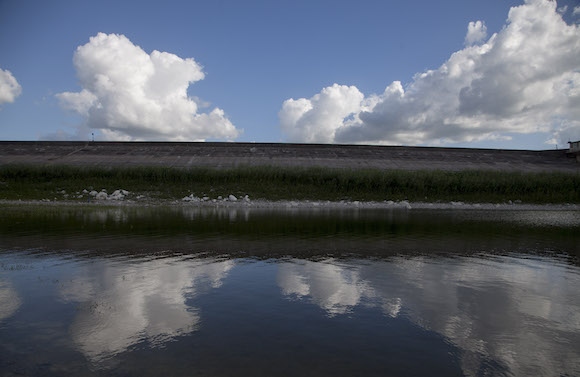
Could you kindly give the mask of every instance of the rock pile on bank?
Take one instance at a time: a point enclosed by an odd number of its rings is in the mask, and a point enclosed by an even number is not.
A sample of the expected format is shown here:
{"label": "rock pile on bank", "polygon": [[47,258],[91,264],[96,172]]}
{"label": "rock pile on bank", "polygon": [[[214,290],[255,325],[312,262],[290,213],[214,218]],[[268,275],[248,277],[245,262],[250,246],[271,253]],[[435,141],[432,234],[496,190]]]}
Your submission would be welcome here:
{"label": "rock pile on bank", "polygon": [[107,194],[107,190],[103,189],[99,192],[93,190],[89,192],[89,195],[97,200],[124,200],[125,198],[129,193],[129,191],[122,189],[115,190],[112,194]]}
{"label": "rock pile on bank", "polygon": [[221,202],[237,202],[240,200],[246,203],[248,203],[251,201],[248,195],[245,195],[242,199],[238,199],[235,195],[231,194],[226,197],[218,196],[217,199],[212,199],[207,196],[200,197],[196,196],[193,193],[188,196],[183,197],[181,200],[185,202],[194,202],[192,203],[201,202],[214,202],[212,203]]}

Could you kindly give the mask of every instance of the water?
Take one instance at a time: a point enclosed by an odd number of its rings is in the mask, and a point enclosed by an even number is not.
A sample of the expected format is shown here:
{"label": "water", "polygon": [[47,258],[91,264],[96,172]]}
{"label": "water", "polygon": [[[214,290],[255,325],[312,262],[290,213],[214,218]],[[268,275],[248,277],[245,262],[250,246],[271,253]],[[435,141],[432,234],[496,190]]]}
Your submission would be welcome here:
{"label": "water", "polygon": [[243,375],[347,376],[358,375],[580,375],[580,212],[523,211],[265,210],[242,208],[111,208],[3,207],[0,211],[0,375],[54,376]]}

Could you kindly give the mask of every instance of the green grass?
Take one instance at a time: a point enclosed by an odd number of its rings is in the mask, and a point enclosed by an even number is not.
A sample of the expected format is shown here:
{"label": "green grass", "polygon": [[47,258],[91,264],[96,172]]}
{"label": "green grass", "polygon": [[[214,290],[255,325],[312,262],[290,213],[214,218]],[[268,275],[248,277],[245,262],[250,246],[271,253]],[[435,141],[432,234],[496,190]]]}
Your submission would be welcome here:
{"label": "green grass", "polygon": [[65,166],[50,166],[36,167],[25,165],[0,166],[0,199],[15,200],[63,199],[62,189],[69,195],[87,189],[107,189],[109,193],[120,188],[155,199],[179,199],[190,193],[200,196],[204,194],[213,198],[219,195],[248,195],[253,199],[288,200],[363,200],[372,201],[393,200],[430,201],[503,202],[510,200],[521,200],[527,203],[580,203],[580,174],[560,173],[531,173],[488,171],[464,171],[460,172],[380,170],[365,169],[357,170],[316,168],[244,167],[229,169],[196,168],[188,170],[184,169],[152,167],[116,168],[85,168]]}

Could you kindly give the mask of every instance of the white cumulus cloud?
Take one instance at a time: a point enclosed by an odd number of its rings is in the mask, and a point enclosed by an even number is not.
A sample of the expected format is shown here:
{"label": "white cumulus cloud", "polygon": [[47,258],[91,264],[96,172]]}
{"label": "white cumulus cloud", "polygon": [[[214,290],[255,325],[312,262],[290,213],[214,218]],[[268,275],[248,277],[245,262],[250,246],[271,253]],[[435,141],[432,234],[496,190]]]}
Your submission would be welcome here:
{"label": "white cumulus cloud", "polygon": [[476,43],[456,52],[437,69],[416,74],[411,82],[404,86],[398,80],[388,85],[384,93],[365,97],[354,87],[335,85],[324,89],[310,99],[300,98],[285,101],[279,114],[282,129],[292,141],[389,144],[441,144],[510,138],[513,133],[525,134],[548,131],[561,141],[567,141],[567,137],[580,138],[580,26],[566,24],[556,9],[556,3],[543,0],[529,0],[524,4],[511,9],[504,27],[486,41],[480,40],[486,31],[484,23],[471,23],[465,41]]}
{"label": "white cumulus cloud", "polygon": [[285,101],[279,115],[282,129],[288,136],[291,141],[318,142],[324,142],[329,143],[333,141],[335,131],[345,125],[345,118],[350,114],[360,112],[364,96],[356,87],[334,84],[333,86],[325,88],[318,94],[309,99],[302,98],[297,100],[289,99]]}
{"label": "white cumulus cloud", "polygon": [[62,107],[75,111],[86,118],[86,127],[99,130],[108,140],[174,140],[179,141],[204,140],[208,138],[233,140],[241,133],[229,120],[222,109],[216,108],[207,113],[199,113],[197,102],[186,93],[189,85],[204,78],[202,67],[192,58],[183,59],[172,53],[153,51],[150,55],[123,35],[98,33],[86,44],[78,47],[74,55],[73,61],[82,90],[78,92],[66,92],[57,94]]}
{"label": "white cumulus cloud", "polygon": [[468,46],[481,42],[487,37],[487,27],[483,21],[478,21],[474,22],[470,22],[468,25],[468,29],[467,33],[465,37],[465,45]]}
{"label": "white cumulus cloud", "polygon": [[565,4],[564,6],[557,8],[557,12],[561,14],[565,14],[567,12],[568,8],[567,4],[566,6]]}
{"label": "white cumulus cloud", "polygon": [[0,69],[0,105],[3,103],[10,103],[14,102],[15,98],[21,94],[22,89],[20,85],[11,73],[10,71],[6,70]]}

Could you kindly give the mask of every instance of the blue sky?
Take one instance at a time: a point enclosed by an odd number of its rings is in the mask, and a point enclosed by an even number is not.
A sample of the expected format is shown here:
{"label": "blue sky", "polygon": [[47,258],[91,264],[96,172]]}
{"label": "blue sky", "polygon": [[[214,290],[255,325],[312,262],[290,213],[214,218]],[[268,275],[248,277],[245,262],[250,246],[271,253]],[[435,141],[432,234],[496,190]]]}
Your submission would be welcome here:
{"label": "blue sky", "polygon": [[[438,69],[456,52],[469,48],[465,39],[469,22],[483,21],[487,33],[473,45],[484,46],[492,35],[519,21],[506,22],[511,7],[528,6],[531,11],[521,17],[547,25],[556,25],[554,19],[540,19],[546,11],[537,4],[525,4],[521,1],[426,1],[404,2],[376,1],[213,1],[207,2],[185,1],[51,1],[1,0],[0,5],[0,69],[10,72],[21,88],[20,95],[0,105],[0,140],[35,140],[47,138],[87,139],[92,131],[102,140],[126,139],[225,140],[267,142],[326,142],[463,146],[542,149],[553,148],[546,140],[561,143],[566,137],[580,139],[578,113],[566,106],[550,114],[535,112],[525,119],[503,111],[489,110],[489,104],[468,102],[475,108],[469,116],[432,115],[434,110],[424,114],[430,123],[426,126],[408,118],[418,108],[445,108],[447,104],[432,104],[424,98],[440,96],[422,89],[426,81],[417,81],[415,75]],[[115,118],[115,110],[94,108],[90,115],[79,110],[77,94],[94,84],[78,76],[100,74],[87,68],[100,56],[97,49],[111,47],[115,40],[130,50],[137,45],[147,54],[157,51],[173,54],[182,59],[194,58],[205,77],[188,83],[187,98],[148,118],[138,118],[144,126]],[[536,53],[550,55],[549,47],[561,38],[571,47],[578,38],[578,1],[559,1],[558,8],[567,25],[552,26],[545,50]],[[559,52],[553,56],[554,61],[569,60],[546,85],[571,81],[571,88],[559,94],[559,102],[568,101],[578,91],[576,74],[580,69],[578,53]],[[195,116],[210,112],[217,107],[224,112],[170,129],[156,130],[157,122],[175,123],[180,121],[163,114],[181,112],[194,97],[197,105]],[[406,95],[405,101],[393,102],[383,92],[395,81],[400,81]],[[73,57],[77,48],[87,44],[101,32],[103,44],[90,49],[75,65]],[[108,103],[122,94],[110,92],[98,94],[92,103]],[[522,128],[523,121],[550,117],[550,126],[538,123],[528,130]],[[492,73],[485,67],[463,76],[482,74],[484,80]],[[465,129],[472,119],[477,126],[471,137]],[[375,93],[379,98],[375,107],[364,105]],[[211,127],[229,129],[220,133],[200,131]],[[537,109],[551,107],[549,101],[533,104]],[[345,115],[341,119],[325,118],[328,112]],[[492,120],[505,123],[505,127],[491,128]],[[122,42],[107,37],[114,34],[125,37]],[[477,98],[490,99],[490,93],[482,91]],[[449,126],[449,130],[442,134],[425,130],[443,129]],[[288,99],[305,100],[298,103],[284,105]],[[530,104],[523,104],[517,111],[528,111]],[[453,128],[459,118],[466,123]],[[548,65],[550,59],[538,63]]]}

